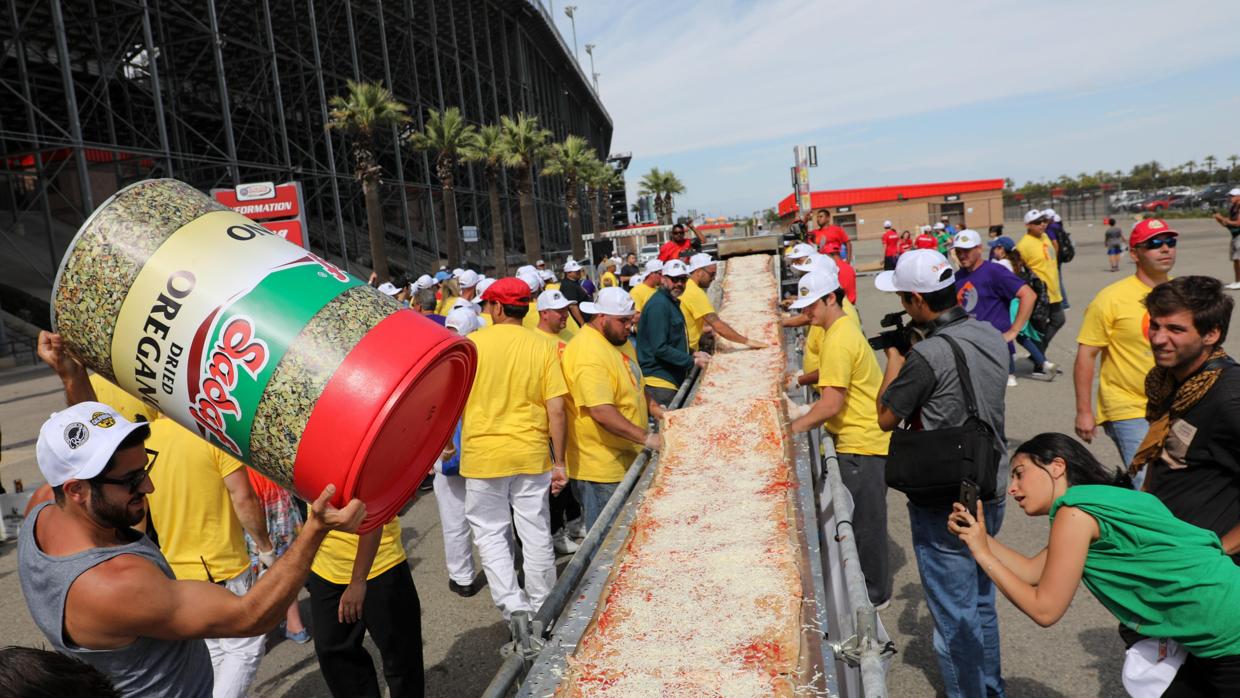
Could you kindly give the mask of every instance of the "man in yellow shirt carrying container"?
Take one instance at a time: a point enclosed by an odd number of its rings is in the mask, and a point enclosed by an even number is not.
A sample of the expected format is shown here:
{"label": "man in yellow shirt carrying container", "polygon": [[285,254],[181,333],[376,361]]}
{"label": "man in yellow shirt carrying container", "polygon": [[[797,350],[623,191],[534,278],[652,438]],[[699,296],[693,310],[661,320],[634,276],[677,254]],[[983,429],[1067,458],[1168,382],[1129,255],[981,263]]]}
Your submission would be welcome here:
{"label": "man in yellow shirt carrying container", "polygon": [[[555,495],[568,483],[565,463],[566,421],[564,397],[568,392],[555,345],[536,332],[520,326],[529,308],[531,287],[519,278],[500,278],[483,293],[484,310],[494,323],[468,336],[478,352],[476,377],[464,410],[460,474],[467,478],[465,509],[494,601],[506,620],[517,610],[533,614],[547,597],[555,581],[554,555],[549,527],[548,491]],[[514,523],[523,548],[525,590],[518,586],[510,534]]]}
{"label": "man in yellow shirt carrying container", "polygon": [[706,293],[717,273],[717,262],[704,252],[691,256],[688,268],[689,279],[679,299],[680,307],[684,315],[690,351],[698,351],[705,327],[709,326],[715,334],[731,341],[753,348],[765,348],[767,344],[746,338],[719,317]]}
{"label": "man in yellow shirt carrying container", "polygon": [[1064,313],[1059,270],[1057,262],[1058,250],[1056,245],[1046,234],[1049,219],[1041,211],[1031,210],[1025,214],[1026,234],[1017,243],[1015,248],[1020,254],[1025,264],[1046,286],[1048,297],[1050,314],[1048,327],[1044,333],[1039,347],[1045,354],[1053,337],[1066,322]]}
{"label": "man in yellow shirt carrying container", "polygon": [[648,399],[642,386],[642,374],[637,362],[619,349],[627,343],[636,310],[632,298],[619,287],[600,290],[597,302],[583,304],[583,312],[594,317],[564,349],[562,363],[571,398],[567,403],[569,423],[567,456],[568,474],[583,510],[584,524],[587,530],[592,527],[633,461],[644,448],[658,449],[660,437],[648,428],[649,414],[661,415],[663,409]]}
{"label": "man in yellow shirt carrying container", "polygon": [[[1099,424],[1114,442],[1125,467],[1130,464],[1147,432],[1145,378],[1155,364],[1149,340],[1149,315],[1143,302],[1152,288],[1167,281],[1175,262],[1178,233],[1161,219],[1147,219],[1137,223],[1130,234],[1129,253],[1137,265],[1134,275],[1103,288],[1087,306],[1078,339],[1078,347],[1074,368],[1076,407],[1075,433],[1084,441],[1091,442]],[[1101,360],[1096,418],[1091,398],[1091,386],[1099,356]],[[1133,479],[1134,488],[1140,489],[1146,470],[1142,468]]]}
{"label": "man in yellow shirt carrying container", "polygon": [[[844,312],[845,294],[836,276],[812,271],[799,280],[797,299],[790,308],[809,312],[813,326],[823,329],[821,355],[829,360],[820,361],[816,386],[822,395],[812,406],[789,406],[796,418],[790,426],[794,433],[805,432],[825,424],[835,443],[841,477],[854,502],[853,526],[858,544],[858,552],[871,603],[881,608],[891,600],[893,580],[888,558],[885,469],[890,435],[878,426],[876,402],[883,375],[876,358],[858,324]],[[829,505],[830,493],[820,492],[820,501]],[[835,535],[832,531],[824,530],[823,535]]]}

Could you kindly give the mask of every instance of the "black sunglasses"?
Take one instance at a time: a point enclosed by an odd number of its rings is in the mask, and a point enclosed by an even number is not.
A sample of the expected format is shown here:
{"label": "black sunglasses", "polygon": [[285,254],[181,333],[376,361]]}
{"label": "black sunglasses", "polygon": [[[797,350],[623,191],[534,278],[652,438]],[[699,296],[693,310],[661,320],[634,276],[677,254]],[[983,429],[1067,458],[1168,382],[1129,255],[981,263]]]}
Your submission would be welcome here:
{"label": "black sunglasses", "polygon": [[119,485],[128,487],[131,493],[136,493],[139,488],[147,478],[159,454],[157,451],[148,448],[144,449],[148,456],[148,461],[145,467],[141,469],[133,471],[124,477],[118,478],[111,478],[102,476],[92,477],[92,481],[98,483]]}
{"label": "black sunglasses", "polygon": [[1162,238],[1155,238],[1137,246],[1145,249],[1154,250],[1159,249],[1165,245],[1170,248],[1175,248],[1177,245],[1177,237],[1172,237]]}

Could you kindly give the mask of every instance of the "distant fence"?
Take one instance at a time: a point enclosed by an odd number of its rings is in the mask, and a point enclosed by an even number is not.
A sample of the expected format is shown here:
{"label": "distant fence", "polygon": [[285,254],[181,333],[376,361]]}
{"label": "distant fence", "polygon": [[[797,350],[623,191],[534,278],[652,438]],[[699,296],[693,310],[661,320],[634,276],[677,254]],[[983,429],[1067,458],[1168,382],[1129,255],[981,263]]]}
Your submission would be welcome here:
{"label": "distant fence", "polygon": [[1110,214],[1108,203],[1110,192],[1099,189],[1055,191],[1050,195],[1024,197],[1020,195],[1004,195],[1004,219],[1010,221],[1020,221],[1025,213],[1031,209],[1041,209],[1052,208],[1063,220],[1100,220]]}

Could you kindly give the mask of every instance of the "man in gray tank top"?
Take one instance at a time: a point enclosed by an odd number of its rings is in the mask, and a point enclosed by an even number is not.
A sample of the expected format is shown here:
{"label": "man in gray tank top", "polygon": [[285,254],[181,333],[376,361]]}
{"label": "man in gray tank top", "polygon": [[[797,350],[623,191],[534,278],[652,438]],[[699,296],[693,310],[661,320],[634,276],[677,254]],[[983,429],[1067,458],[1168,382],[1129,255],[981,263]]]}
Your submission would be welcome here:
{"label": "man in gray tank top", "polygon": [[310,509],[305,526],[296,541],[245,596],[237,596],[221,586],[201,581],[177,581],[159,549],[143,534],[131,528],[145,516],[145,496],[154,490],[148,475],[159,454],[143,448],[150,431],[146,424],[130,422],[102,403],[84,401],[51,416],[41,428],[36,453],[41,472],[52,487],[55,499],[32,511],[19,537],[19,579],[32,617],[55,650],[97,667],[125,696],[211,696],[214,674],[204,638],[249,637],[266,633],[278,624],[304,583],[316,551],[328,530],[355,531],[365,515],[365,506],[356,499],[339,511],[328,504],[336,489],[329,485]]}

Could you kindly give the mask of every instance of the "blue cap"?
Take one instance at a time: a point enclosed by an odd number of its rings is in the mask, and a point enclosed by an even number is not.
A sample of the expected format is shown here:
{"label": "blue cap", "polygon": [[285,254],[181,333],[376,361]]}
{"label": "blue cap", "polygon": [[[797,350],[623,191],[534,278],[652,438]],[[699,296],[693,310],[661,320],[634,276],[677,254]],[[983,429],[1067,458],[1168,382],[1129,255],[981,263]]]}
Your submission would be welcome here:
{"label": "blue cap", "polygon": [[436,282],[442,282],[453,277],[450,272],[446,271],[440,271],[435,274],[434,278]]}
{"label": "blue cap", "polygon": [[1013,239],[1007,236],[1001,236],[987,243],[990,248],[999,247],[1003,247],[1006,251],[1010,251],[1015,248],[1015,243]]}

